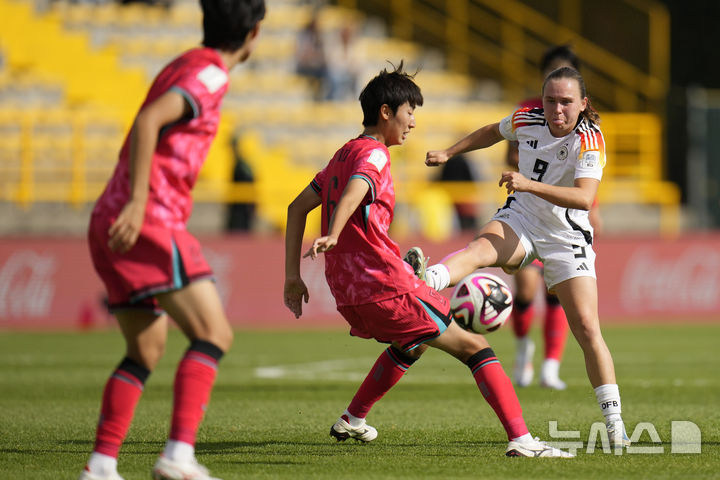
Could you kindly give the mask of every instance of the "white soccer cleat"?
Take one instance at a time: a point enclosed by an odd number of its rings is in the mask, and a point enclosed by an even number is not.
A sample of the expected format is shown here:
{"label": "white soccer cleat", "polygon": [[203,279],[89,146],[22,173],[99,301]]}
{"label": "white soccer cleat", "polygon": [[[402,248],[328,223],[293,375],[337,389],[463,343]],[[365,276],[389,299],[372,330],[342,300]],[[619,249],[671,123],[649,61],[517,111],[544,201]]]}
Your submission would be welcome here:
{"label": "white soccer cleat", "polygon": [[505,455],[509,457],[544,457],[567,458],[574,458],[573,454],[552,447],[546,443],[541,441],[537,437],[531,442],[522,442],[510,441],[506,450]]}
{"label": "white soccer cleat", "polygon": [[221,480],[210,476],[207,468],[199,464],[195,458],[188,462],[179,462],[171,460],[161,455],[152,470],[152,478],[155,480]]}
{"label": "white soccer cleat", "polygon": [[403,260],[411,266],[416,276],[422,281],[426,281],[426,270],[429,257],[425,257],[421,248],[419,247],[412,247],[407,252],[403,258]]}
{"label": "white soccer cleat", "polygon": [[112,472],[106,475],[99,475],[91,473],[86,467],[80,475],[78,480],[125,480],[116,472]]}
{"label": "white soccer cleat", "polygon": [[338,442],[347,440],[349,437],[359,441],[366,442],[366,443],[376,439],[378,434],[375,428],[364,423],[359,427],[353,427],[346,421],[341,418],[331,427],[330,435],[335,438]]}
{"label": "white soccer cleat", "polygon": [[525,337],[517,340],[517,350],[513,372],[514,382],[517,387],[527,387],[532,383],[534,375],[533,358],[535,350],[534,342],[529,337]]}
{"label": "white soccer cleat", "polygon": [[631,442],[626,432],[623,421],[619,421],[615,422],[610,422],[606,424],[607,431],[609,442],[612,447],[617,448],[627,447],[631,445]]}
{"label": "white soccer cleat", "polygon": [[547,388],[557,390],[565,390],[567,387],[566,383],[560,379],[556,377],[557,378],[541,378],[540,383],[540,387]]}

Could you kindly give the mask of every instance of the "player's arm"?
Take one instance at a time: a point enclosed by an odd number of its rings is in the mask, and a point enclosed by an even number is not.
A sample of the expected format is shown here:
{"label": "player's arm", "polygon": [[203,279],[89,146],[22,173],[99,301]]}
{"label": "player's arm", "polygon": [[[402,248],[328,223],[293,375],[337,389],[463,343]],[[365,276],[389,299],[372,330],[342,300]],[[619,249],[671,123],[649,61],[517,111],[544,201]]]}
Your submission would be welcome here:
{"label": "player's arm", "polygon": [[576,178],[573,187],[566,187],[546,184],[538,181],[530,180],[518,172],[508,171],[503,173],[498,185],[506,187],[508,194],[515,192],[529,192],[549,202],[561,207],[583,210],[590,210],[597,192],[599,184],[599,180],[592,178]]}
{"label": "player's arm", "polygon": [[321,203],[321,199],[312,187],[308,185],[291,203],[288,207],[285,246],[285,270],[284,303],[298,319],[302,313],[302,301],[309,302],[309,293],[300,275],[300,264],[302,241],[306,224],[307,215]]}
{"label": "player's arm", "polygon": [[337,243],[340,234],[351,216],[357,209],[368,192],[370,187],[366,180],[359,178],[351,178],[341,196],[329,222],[328,231],[327,235],[319,238],[314,241],[312,246],[303,257],[311,256],[314,260],[318,254],[332,249]]}
{"label": "player's arm", "polygon": [[181,95],[174,91],[168,91],[154,101],[143,108],[136,117],[130,135],[129,165],[130,197],[128,201],[109,230],[109,246],[111,250],[123,253],[129,250],[135,243],[142,227],[149,190],[150,175],[152,160],[157,144],[159,133],[162,127],[177,121],[191,114],[191,107]]}
{"label": "player's arm", "polygon": [[453,156],[475,150],[489,147],[504,139],[500,132],[500,125],[499,122],[482,127],[464,137],[452,146],[444,150],[432,151],[427,152],[425,163],[429,166],[437,166],[445,163]]}

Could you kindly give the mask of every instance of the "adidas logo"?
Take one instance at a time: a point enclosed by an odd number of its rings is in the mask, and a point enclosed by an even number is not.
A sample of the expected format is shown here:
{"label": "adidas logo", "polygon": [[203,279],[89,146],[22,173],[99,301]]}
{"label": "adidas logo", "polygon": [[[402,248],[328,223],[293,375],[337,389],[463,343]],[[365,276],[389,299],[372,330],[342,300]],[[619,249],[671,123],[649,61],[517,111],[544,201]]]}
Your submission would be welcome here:
{"label": "adidas logo", "polygon": [[534,149],[538,148],[537,147],[538,141],[537,139],[533,140],[529,140],[525,142]]}
{"label": "adidas logo", "polygon": [[588,271],[589,269],[585,263],[584,262],[580,264],[580,266],[575,270],[580,271]]}

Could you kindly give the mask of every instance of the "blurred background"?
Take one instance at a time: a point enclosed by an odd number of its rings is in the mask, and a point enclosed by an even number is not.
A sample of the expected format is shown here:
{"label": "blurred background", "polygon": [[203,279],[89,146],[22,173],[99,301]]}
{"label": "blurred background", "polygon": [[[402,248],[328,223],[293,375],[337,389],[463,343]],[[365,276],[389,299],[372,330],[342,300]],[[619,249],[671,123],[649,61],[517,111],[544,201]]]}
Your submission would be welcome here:
{"label": "blurred background", "polygon": [[[287,205],[344,142],[361,132],[360,88],[381,69],[403,60],[422,88],[426,104],[417,111],[417,126],[406,145],[391,150],[398,203],[392,234],[403,246],[420,242],[436,252],[435,260],[464,242],[505,200],[497,183],[507,149],[506,143],[469,155],[445,169],[429,169],[423,163],[426,150],[443,148],[474,129],[508,115],[521,100],[540,95],[540,58],[550,45],[569,45],[579,56],[591,101],[600,114],[609,158],[598,194],[603,227],[597,243],[602,312],[609,317],[646,321],[661,316],[720,320],[720,159],[710,139],[720,133],[720,69],[712,36],[720,11],[718,1],[638,0],[337,0],[333,1],[267,0],[268,11],[255,54],[231,73],[230,89],[224,103],[221,127],[194,192],[195,209],[188,228],[203,241],[235,325],[265,325],[290,316],[282,307],[282,235]],[[96,326],[108,321],[101,305],[102,289],[90,265],[84,241],[89,212],[113,170],[122,141],[154,75],[174,56],[199,44],[202,37],[200,6],[195,0],[122,1],[0,0],[0,281],[0,326]],[[308,317],[338,319],[322,278],[322,265],[304,266],[317,295]],[[318,215],[308,224],[307,238],[319,232]]]}

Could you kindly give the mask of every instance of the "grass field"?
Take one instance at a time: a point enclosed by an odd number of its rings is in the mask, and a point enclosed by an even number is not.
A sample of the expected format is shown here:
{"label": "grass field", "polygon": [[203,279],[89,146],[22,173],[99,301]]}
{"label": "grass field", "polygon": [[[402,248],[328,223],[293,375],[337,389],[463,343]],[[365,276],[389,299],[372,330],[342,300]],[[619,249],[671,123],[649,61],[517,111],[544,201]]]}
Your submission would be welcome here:
{"label": "grass field", "polygon": [[[468,368],[443,353],[431,350],[371,412],[368,422],[378,428],[379,438],[371,444],[337,443],[328,436],[329,428],[345,407],[383,346],[374,342],[352,338],[342,331],[294,332],[238,332],[232,352],[224,358],[208,414],[198,435],[198,459],[223,479],[331,479],[571,478],[575,479],[720,478],[720,325],[691,326],[607,327],[604,332],[615,359],[629,435],[638,422],[652,422],[662,442],[663,454],[604,454],[600,448],[590,455],[582,448],[575,459],[514,459],[503,457],[506,441],[501,425],[476,388]],[[91,451],[103,383],[124,352],[120,335],[115,331],[90,333],[30,333],[0,332],[0,479],[75,479]],[[128,480],[147,478],[167,434],[174,367],[186,344],[181,336],[173,331],[166,356],[150,378],[120,457],[119,472]],[[593,422],[602,421],[592,390],[586,379],[579,346],[570,339],[561,373],[570,387],[563,393],[533,387],[517,390],[531,432],[547,441],[550,420],[557,420],[559,430],[579,430],[585,444]],[[702,454],[671,453],[671,421],[695,422],[702,434]],[[508,328],[488,337],[508,372],[512,365],[513,345]],[[655,446],[645,432],[639,445]]]}

